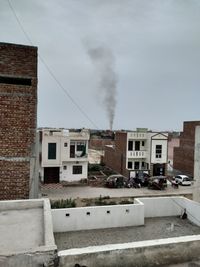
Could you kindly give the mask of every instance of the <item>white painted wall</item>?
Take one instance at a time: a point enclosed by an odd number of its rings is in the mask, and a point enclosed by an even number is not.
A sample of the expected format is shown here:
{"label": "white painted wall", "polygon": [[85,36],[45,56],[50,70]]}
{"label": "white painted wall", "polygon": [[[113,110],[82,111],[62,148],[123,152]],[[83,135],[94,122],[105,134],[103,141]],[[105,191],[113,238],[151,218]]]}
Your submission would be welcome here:
{"label": "white painted wall", "polygon": [[[70,249],[58,252],[59,260],[59,267],[68,267],[75,266],[75,264],[79,264],[81,266],[102,266],[111,267],[115,266],[119,267],[130,266],[138,266],[142,267],[153,266],[170,266],[175,264],[173,263],[181,263],[177,266],[181,266],[182,263],[192,261],[199,260],[200,235],[194,235],[190,236],[185,236],[161,239],[132,242],[120,244],[109,244],[107,245]],[[182,264],[185,266],[187,264]]]}
{"label": "white painted wall", "polygon": [[[67,162],[66,164],[64,163],[60,172],[60,180],[63,181],[78,181],[82,179],[86,179],[87,178],[88,170],[88,162],[78,162],[80,163],[72,162]],[[81,164],[82,168],[82,174],[73,174],[73,166],[77,166],[76,165],[80,166]],[[65,165],[67,169],[65,171],[64,167]]]}
{"label": "white painted wall", "polygon": [[[193,201],[183,197],[153,197],[151,198],[140,198],[134,200],[134,204],[128,205],[123,205],[103,206],[63,209],[52,209],[53,228],[54,232],[62,232],[83,230],[98,229],[117,227],[133,226],[144,225],[144,218],[160,217],[171,216],[181,216],[185,208],[189,220],[200,227],[200,203]],[[91,214],[87,215],[88,211]],[[111,213],[107,213],[108,210]],[[66,216],[67,213],[70,216]]]}
{"label": "white painted wall", "polygon": [[[86,179],[88,175],[88,146],[89,134],[87,130],[83,130],[80,132],[70,132],[66,130],[58,129],[44,129],[42,132],[42,160],[40,169],[41,179],[43,182],[44,178],[44,167],[60,167],[60,178],[59,176],[60,181],[66,181],[70,182],[73,181],[78,181],[82,179]],[[77,157],[81,152],[76,151],[77,147],[75,145],[75,155],[77,155],[75,158],[70,158],[70,145],[71,141],[77,144],[77,142],[82,142],[86,144],[86,155],[83,157]],[[48,159],[48,143],[56,143],[56,160]],[[82,174],[73,174],[72,168],[76,165],[82,165]],[[64,166],[67,166],[66,170],[65,171]],[[64,146],[66,142],[67,146]],[[52,132],[50,136],[50,131]]]}
{"label": "white painted wall", "polygon": [[[149,169],[150,167],[150,163],[156,164],[156,163],[160,164],[165,163],[167,163],[168,159],[167,146],[168,148],[168,133],[164,133],[148,132],[144,133],[136,132],[129,132],[127,133],[127,137],[126,156],[127,154],[126,161],[126,166],[128,166],[128,161],[133,161],[133,170],[134,168],[134,161],[143,161],[149,164]],[[141,151],[145,151],[145,153],[144,157],[140,157],[140,153],[137,153],[138,157],[134,151],[135,145],[135,141],[140,141],[140,149]],[[155,151],[156,145],[162,145],[162,157],[160,158],[156,158]],[[133,141],[133,152],[129,151],[128,150],[128,144],[129,140]],[[142,145],[142,141],[144,141],[146,145],[142,146]]]}
{"label": "white painted wall", "polygon": [[[159,163],[157,164],[167,163],[167,142],[169,141],[165,140],[152,140],[151,147],[151,163],[155,164]],[[161,158],[156,158],[156,145],[162,145],[162,153]]]}
{"label": "white painted wall", "polygon": [[[137,199],[136,204],[122,205],[118,205],[94,207],[73,208],[67,209],[52,209],[53,226],[54,232],[61,232],[82,230],[97,229],[117,227],[133,226],[140,225],[144,225],[144,205]],[[90,215],[86,215],[89,211]],[[108,210],[111,213],[107,213]],[[70,216],[66,216],[67,213]]]}
{"label": "white painted wall", "polygon": [[174,216],[181,215],[184,210],[185,202],[185,198],[183,197],[157,197],[153,198],[140,198],[139,199],[144,205],[144,214],[145,218],[153,217],[157,217]]}
{"label": "white painted wall", "polygon": [[184,204],[188,217],[189,220],[195,224],[199,226],[200,226],[200,203],[187,199],[184,199]]}
{"label": "white painted wall", "polygon": [[[44,134],[42,144],[42,167],[56,167],[60,165],[61,158],[60,147],[60,141],[61,137],[59,136],[45,136]],[[48,143],[56,143],[56,157],[55,161],[54,159],[49,160],[48,157]]]}

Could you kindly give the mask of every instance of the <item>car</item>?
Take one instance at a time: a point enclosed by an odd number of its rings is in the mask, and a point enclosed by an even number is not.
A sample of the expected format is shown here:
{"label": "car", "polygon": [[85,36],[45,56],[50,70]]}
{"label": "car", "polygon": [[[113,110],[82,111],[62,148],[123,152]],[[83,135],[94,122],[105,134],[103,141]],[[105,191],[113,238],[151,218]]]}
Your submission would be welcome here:
{"label": "car", "polygon": [[121,188],[126,186],[128,179],[128,178],[122,175],[118,174],[113,174],[115,175],[111,175],[107,178],[106,182],[106,186],[110,188]]}
{"label": "car", "polygon": [[185,185],[190,186],[191,185],[191,181],[189,177],[186,175],[176,175],[175,177],[175,181],[180,185]]}

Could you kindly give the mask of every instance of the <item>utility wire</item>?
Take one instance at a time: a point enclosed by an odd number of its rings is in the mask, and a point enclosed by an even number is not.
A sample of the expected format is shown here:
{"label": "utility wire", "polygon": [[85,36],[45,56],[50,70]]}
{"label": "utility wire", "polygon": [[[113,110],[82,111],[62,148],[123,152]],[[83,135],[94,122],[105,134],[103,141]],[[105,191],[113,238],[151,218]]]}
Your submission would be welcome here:
{"label": "utility wire", "polygon": [[[67,96],[85,118],[97,129],[99,129],[99,128],[87,114],[74,99],[70,94],[64,87],[61,83],[56,77],[45,61],[38,52],[38,56],[40,60],[46,68],[51,77],[54,79],[60,89],[64,92],[65,96]],[[28,41],[31,45],[34,45],[31,39],[25,30],[12,5],[10,1],[11,0],[7,0],[7,1],[12,12],[18,24],[24,35]]]}

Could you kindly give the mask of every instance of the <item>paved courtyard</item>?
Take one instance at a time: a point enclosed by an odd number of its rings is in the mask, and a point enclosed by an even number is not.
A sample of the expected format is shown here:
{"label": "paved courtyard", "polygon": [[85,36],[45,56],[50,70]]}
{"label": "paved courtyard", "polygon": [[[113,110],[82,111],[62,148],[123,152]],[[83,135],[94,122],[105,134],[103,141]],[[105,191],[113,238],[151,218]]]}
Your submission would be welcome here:
{"label": "paved courtyard", "polygon": [[95,246],[109,244],[124,243],[138,241],[157,239],[174,237],[200,234],[200,227],[194,225],[187,220],[183,220],[178,217],[164,217],[162,218],[151,218],[145,219],[145,225],[143,226],[126,227],[120,228],[103,229],[82,231],[67,232],[63,233],[58,233],[54,234],[56,244],[59,250],[84,247],[91,246]]}

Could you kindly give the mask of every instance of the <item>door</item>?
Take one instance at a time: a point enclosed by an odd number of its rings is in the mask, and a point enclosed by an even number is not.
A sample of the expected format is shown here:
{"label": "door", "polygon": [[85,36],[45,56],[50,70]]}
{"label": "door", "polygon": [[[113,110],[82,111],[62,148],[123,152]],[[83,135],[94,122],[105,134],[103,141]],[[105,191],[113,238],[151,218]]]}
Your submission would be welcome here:
{"label": "door", "polygon": [[59,169],[61,168],[57,167],[45,167],[44,170],[44,183],[59,183],[59,172],[60,170]]}
{"label": "door", "polygon": [[135,141],[135,151],[140,151],[140,141]]}
{"label": "door", "polygon": [[70,158],[75,158],[75,145],[70,145]]}
{"label": "door", "polygon": [[154,164],[153,167],[153,176],[164,176],[165,174],[165,164]]}

